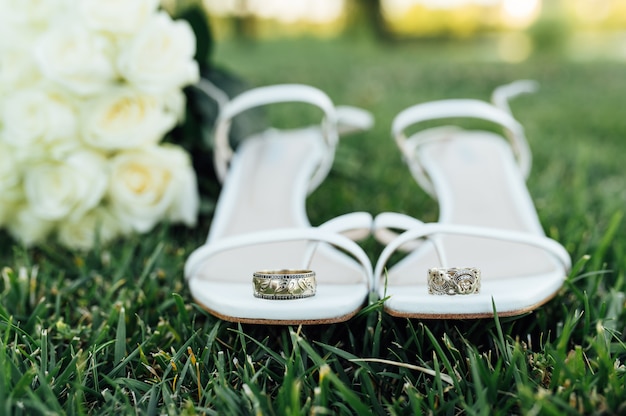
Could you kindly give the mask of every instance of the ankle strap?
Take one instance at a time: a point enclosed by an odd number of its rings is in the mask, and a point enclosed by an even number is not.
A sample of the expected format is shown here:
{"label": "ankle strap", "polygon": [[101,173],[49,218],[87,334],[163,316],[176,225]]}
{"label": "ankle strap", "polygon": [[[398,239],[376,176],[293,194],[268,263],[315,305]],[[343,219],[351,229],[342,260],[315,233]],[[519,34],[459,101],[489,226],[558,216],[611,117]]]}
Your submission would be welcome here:
{"label": "ankle strap", "polygon": [[508,104],[508,100],[521,94],[534,91],[536,84],[531,81],[524,80],[498,87],[494,92],[492,98],[495,105],[480,100],[470,99],[454,99],[434,101],[415,105],[406,109],[398,114],[392,122],[392,134],[406,161],[411,166],[415,177],[425,190],[432,194],[432,185],[420,165],[416,154],[419,146],[447,136],[441,132],[453,132],[454,127],[443,127],[416,133],[407,138],[405,131],[410,127],[428,121],[456,117],[482,119],[500,125],[504,130],[512,146],[521,173],[526,179],[530,172],[532,161],[531,153],[525,135],[523,127],[512,115]]}
{"label": "ankle strap", "polygon": [[318,107],[323,111],[322,130],[324,141],[327,148],[324,159],[311,179],[310,191],[316,188],[326,176],[332,164],[335,149],[338,139],[338,117],[335,107],[329,97],[322,91],[308,85],[294,84],[282,84],[272,86],[260,87],[244,92],[227,103],[223,106],[216,122],[214,157],[215,168],[220,181],[224,180],[228,169],[228,165],[233,155],[233,150],[229,142],[229,135],[232,119],[238,114],[255,107],[277,103],[296,102],[307,103]]}

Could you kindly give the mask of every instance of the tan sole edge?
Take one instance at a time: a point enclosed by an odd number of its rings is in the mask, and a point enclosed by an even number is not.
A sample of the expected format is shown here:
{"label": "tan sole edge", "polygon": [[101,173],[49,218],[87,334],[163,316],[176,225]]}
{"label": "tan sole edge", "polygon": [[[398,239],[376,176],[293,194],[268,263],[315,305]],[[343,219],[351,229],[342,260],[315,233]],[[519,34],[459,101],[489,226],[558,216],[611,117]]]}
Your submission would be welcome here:
{"label": "tan sole edge", "polygon": [[203,309],[212,315],[222,320],[231,322],[247,324],[276,325],[318,325],[338,323],[347,321],[356,315],[360,309],[354,311],[348,314],[333,318],[324,319],[298,320],[277,320],[257,318],[243,318],[224,315],[213,310],[200,302],[194,298],[194,301]]}
{"label": "tan sole edge", "polygon": [[[458,314],[439,314],[417,313],[408,313],[396,311],[385,307],[384,311],[388,314],[395,317],[406,318],[437,320],[472,319],[479,319],[492,318],[496,315],[492,313],[480,313]],[[560,289],[543,300],[526,308],[510,311],[502,311],[504,312],[497,311],[498,317],[509,317],[522,315],[531,312],[550,301],[556,296]]]}

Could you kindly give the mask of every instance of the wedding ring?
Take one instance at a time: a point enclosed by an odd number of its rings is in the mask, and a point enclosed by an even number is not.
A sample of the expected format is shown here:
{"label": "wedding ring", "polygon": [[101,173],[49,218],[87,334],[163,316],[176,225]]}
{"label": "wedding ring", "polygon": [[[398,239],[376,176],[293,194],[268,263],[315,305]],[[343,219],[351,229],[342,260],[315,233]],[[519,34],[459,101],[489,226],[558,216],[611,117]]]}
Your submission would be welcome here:
{"label": "wedding ring", "polygon": [[467,267],[465,268],[432,268],[428,270],[428,293],[436,295],[466,295],[479,293],[481,282],[481,274],[478,268]]}
{"label": "wedding ring", "polygon": [[258,271],[253,273],[253,293],[255,297],[266,299],[283,300],[296,299],[310,297],[315,295],[317,285],[315,272],[308,270],[293,270],[285,269],[283,270],[270,270]]}

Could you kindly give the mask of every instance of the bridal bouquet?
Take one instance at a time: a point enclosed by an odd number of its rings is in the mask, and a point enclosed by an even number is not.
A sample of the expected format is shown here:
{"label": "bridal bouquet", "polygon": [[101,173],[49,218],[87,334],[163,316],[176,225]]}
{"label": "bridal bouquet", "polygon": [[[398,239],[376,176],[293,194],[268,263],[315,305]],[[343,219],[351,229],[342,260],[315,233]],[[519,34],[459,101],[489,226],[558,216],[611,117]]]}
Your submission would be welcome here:
{"label": "bridal bouquet", "polygon": [[196,178],[188,153],[177,145],[164,143],[163,139],[185,116],[185,96],[181,88],[199,79],[198,63],[194,60],[196,40],[188,22],[174,20],[159,8],[159,0],[0,0],[0,226],[25,245],[33,245],[52,237],[69,248],[89,249],[95,241],[106,242],[120,235],[149,232],[159,221],[181,222],[191,226],[196,222],[198,207]]}

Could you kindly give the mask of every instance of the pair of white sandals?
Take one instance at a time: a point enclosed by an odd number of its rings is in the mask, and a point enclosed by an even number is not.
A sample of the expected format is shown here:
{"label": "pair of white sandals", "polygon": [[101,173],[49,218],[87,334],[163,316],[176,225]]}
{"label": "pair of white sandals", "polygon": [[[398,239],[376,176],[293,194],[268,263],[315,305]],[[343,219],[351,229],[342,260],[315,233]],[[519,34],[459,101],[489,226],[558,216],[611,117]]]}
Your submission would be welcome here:
{"label": "pair of white sandals", "polygon": [[[305,197],[321,183],[331,168],[340,132],[346,128],[369,128],[372,122],[368,112],[350,107],[335,107],[327,95],[311,86],[293,84],[263,87],[247,91],[226,103],[219,114],[215,132],[215,167],[223,186],[207,241],[190,255],[184,269],[193,299],[212,314],[228,321],[262,324],[320,324],[346,321],[358,312],[374,292],[384,301],[385,312],[398,317],[452,319],[492,317],[495,309],[499,316],[520,315],[536,308],[551,299],[561,287],[572,263],[564,247],[544,234],[525,183],[532,161],[522,126],[512,116],[506,100],[534,87],[529,81],[519,81],[496,89],[491,103],[469,99],[445,100],[419,104],[402,111],[393,121],[392,132],[410,170],[420,186],[440,202],[440,217],[437,223],[425,223],[400,213],[381,213],[374,218],[366,212],[347,213],[314,228],[307,219]],[[254,107],[281,102],[303,102],[319,107],[323,113],[321,125],[292,130],[270,129],[244,140],[234,153],[229,144],[229,127],[234,116]],[[427,121],[457,117],[483,119],[502,127],[507,138],[488,131],[472,131],[449,126],[424,129],[407,137],[406,130]],[[374,267],[365,251],[355,242],[372,234],[386,245]],[[406,255],[390,267],[390,258],[400,251]]]}

